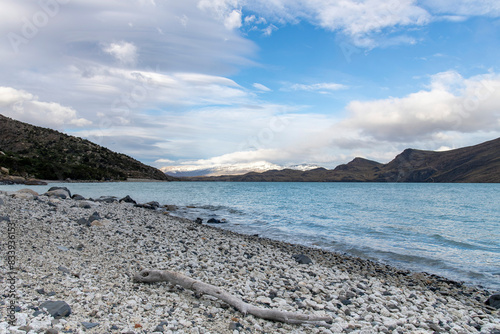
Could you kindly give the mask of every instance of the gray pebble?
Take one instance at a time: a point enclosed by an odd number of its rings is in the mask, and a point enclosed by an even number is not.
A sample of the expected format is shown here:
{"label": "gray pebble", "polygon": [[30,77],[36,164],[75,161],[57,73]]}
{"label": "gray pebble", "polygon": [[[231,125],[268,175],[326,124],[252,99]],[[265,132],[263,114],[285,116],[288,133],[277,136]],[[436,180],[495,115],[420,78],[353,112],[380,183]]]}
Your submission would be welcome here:
{"label": "gray pebble", "polygon": [[100,323],[83,322],[81,322],[82,326],[87,329],[90,329],[96,327],[100,325]]}

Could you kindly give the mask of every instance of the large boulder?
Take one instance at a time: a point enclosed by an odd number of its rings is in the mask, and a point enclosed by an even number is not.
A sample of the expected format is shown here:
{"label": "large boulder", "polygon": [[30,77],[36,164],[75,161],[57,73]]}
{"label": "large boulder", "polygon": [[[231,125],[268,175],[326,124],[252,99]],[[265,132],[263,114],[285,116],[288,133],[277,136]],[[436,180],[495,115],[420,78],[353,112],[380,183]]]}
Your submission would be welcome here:
{"label": "large boulder", "polygon": [[39,196],[39,194],[31,189],[26,188],[24,189],[18,190],[17,193],[26,193],[30,194],[34,196]]}
{"label": "large boulder", "polygon": [[491,307],[496,309],[500,309],[500,294],[492,294],[485,303],[487,305]]}
{"label": "large boulder", "polygon": [[29,185],[47,185],[47,183],[43,181],[35,179],[27,179],[24,183],[24,184]]}
{"label": "large boulder", "polygon": [[25,184],[25,178],[18,176],[6,176],[1,180],[3,184]]}
{"label": "large boulder", "polygon": [[73,196],[71,197],[73,200],[80,201],[85,200],[85,197],[82,196],[78,194],[73,194]]}
{"label": "large boulder", "polygon": [[35,199],[36,196],[30,193],[24,192],[16,192],[12,194],[13,199],[14,198],[27,200],[31,200]]}
{"label": "large boulder", "polygon": [[155,201],[152,201],[147,203],[141,204],[135,204],[135,207],[140,207],[148,209],[155,210],[159,208],[160,206],[160,204],[159,203]]}
{"label": "large boulder", "polygon": [[227,222],[224,220],[220,220],[215,218],[211,218],[206,222],[209,224],[222,224]]}
{"label": "large boulder", "polygon": [[57,197],[62,199],[71,198],[71,192],[65,187],[52,187],[43,195],[50,197]]}
{"label": "large boulder", "polygon": [[78,207],[88,209],[100,206],[100,204],[92,201],[84,200],[82,200],[77,202],[78,203],[77,205]]}
{"label": "large boulder", "polygon": [[102,196],[95,200],[96,202],[113,203],[118,201],[118,198],[114,196]]}
{"label": "large boulder", "polygon": [[297,255],[293,255],[293,257],[297,263],[302,264],[312,264],[313,262],[309,257],[303,254],[295,254]]}
{"label": "large boulder", "polygon": [[127,203],[131,203],[136,204],[138,203],[134,200],[128,195],[124,197],[119,200],[120,203],[124,202]]}
{"label": "large boulder", "polygon": [[71,309],[69,305],[65,302],[63,301],[46,301],[40,305],[40,309],[43,309],[47,311],[53,318],[58,319],[69,316],[71,313]]}

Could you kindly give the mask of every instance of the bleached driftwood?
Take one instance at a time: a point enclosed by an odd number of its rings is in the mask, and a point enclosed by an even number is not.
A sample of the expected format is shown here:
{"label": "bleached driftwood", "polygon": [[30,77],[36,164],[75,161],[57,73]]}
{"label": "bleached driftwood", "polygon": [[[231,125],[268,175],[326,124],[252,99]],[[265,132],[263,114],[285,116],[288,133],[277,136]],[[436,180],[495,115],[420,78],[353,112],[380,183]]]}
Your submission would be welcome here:
{"label": "bleached driftwood", "polygon": [[249,304],[234,296],[218,287],[196,280],[179,273],[171,271],[149,270],[143,270],[134,276],[133,281],[143,283],[152,283],[165,281],[175,285],[178,285],[186,289],[192,290],[199,294],[205,294],[210,295],[219,299],[234,307],[244,315],[251,314],[259,318],[293,324],[302,324],[306,323],[328,327],[328,323],[332,323],[332,318],[325,316],[319,316],[288,312],[258,307]]}

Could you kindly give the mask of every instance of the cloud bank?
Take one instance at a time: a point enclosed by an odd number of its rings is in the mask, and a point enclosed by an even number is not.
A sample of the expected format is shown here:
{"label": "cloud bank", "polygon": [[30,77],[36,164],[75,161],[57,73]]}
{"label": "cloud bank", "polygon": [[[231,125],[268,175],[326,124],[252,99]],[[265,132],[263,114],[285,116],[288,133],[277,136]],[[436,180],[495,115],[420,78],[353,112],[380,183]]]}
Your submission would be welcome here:
{"label": "cloud bank", "polygon": [[467,79],[455,71],[448,71],[431,76],[429,89],[416,92],[400,98],[392,98],[370,101],[353,101],[346,107],[351,116],[344,123],[349,126],[358,129],[364,134],[378,140],[397,141],[409,141],[430,137],[438,133],[450,131],[468,133],[479,131],[493,131],[498,130],[500,123],[500,75],[491,73],[472,77]]}

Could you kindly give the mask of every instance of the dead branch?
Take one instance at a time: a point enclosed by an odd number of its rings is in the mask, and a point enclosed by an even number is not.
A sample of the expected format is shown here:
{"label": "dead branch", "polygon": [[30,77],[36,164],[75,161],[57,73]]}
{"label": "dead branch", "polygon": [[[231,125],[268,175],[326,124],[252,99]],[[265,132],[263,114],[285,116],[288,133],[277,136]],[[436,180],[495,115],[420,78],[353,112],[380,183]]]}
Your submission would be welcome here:
{"label": "dead branch", "polygon": [[257,307],[247,303],[225,291],[217,287],[191,278],[179,273],[171,271],[149,270],[143,270],[134,276],[134,281],[141,283],[152,283],[165,281],[193,291],[199,294],[206,294],[217,298],[223,301],[237,309],[244,315],[251,314],[259,318],[293,324],[302,324],[306,323],[330,327],[328,324],[332,322],[332,318],[325,316],[320,316],[289,312]]}

